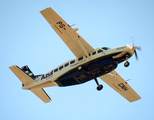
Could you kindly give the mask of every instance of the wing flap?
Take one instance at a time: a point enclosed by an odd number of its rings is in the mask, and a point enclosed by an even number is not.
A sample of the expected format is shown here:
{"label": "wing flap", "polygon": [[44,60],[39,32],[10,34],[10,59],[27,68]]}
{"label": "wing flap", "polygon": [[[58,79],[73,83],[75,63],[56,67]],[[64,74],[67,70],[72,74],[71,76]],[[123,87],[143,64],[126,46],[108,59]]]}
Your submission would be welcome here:
{"label": "wing flap", "polygon": [[82,44],[88,53],[92,53],[90,52],[94,51],[94,48],[85,40],[76,32],[78,29],[74,29],[63,19],[51,8],[50,7],[46,9],[41,11],[40,12],[48,22],[51,26],[64,42],[74,54],[77,58],[84,56],[85,56],[85,54],[82,49],[80,45],[77,40],[78,40],[79,37],[77,36],[80,36],[80,40]]}
{"label": "wing flap", "polygon": [[24,85],[26,85],[33,82],[34,80],[28,75],[24,72],[16,65],[9,67],[12,71],[20,80]]}
{"label": "wing flap", "polygon": [[108,74],[101,76],[100,78],[105,82],[111,87],[125,98],[130,102],[131,102],[141,99],[141,98],[128,83],[114,70],[115,71],[113,71]]}
{"label": "wing flap", "polygon": [[46,103],[51,102],[51,99],[48,95],[44,90],[43,88],[39,88],[35,89],[31,89],[32,92],[44,102]]}

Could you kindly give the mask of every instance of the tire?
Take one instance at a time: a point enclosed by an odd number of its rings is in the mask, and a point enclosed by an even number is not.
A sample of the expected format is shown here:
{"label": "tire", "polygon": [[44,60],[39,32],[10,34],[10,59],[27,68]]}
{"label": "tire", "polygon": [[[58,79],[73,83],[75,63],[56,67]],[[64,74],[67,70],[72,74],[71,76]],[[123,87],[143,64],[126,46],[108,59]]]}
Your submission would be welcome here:
{"label": "tire", "polygon": [[124,63],[124,66],[127,67],[131,64],[127,61],[127,62]]}
{"label": "tire", "polygon": [[97,90],[99,91],[103,89],[103,84],[102,86],[101,84],[97,86]]}

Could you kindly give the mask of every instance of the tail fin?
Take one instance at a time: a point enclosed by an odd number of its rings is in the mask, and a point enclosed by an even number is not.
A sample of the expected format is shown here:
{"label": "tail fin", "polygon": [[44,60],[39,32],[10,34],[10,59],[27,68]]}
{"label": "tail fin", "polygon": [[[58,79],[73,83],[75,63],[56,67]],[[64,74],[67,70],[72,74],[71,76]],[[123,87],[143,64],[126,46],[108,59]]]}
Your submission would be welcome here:
{"label": "tail fin", "polygon": [[20,69],[22,70],[27,74],[34,79],[35,77],[35,76],[27,65],[25,66],[24,66]]}

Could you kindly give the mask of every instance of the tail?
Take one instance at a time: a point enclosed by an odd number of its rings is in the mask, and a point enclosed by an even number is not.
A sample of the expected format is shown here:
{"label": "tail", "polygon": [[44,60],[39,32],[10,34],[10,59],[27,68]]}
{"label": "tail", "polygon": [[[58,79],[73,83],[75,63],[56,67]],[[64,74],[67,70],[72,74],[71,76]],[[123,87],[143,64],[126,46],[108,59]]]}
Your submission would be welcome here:
{"label": "tail", "polygon": [[[9,67],[15,75],[19,78],[23,85],[24,86],[29,84],[33,82],[34,82],[34,80],[35,76],[29,68],[28,66],[24,66],[21,68],[20,68],[16,65]],[[33,93],[43,101],[46,103],[51,101],[51,99],[48,95],[44,90],[43,88],[38,88],[34,89],[30,89]]]}
{"label": "tail", "polygon": [[35,76],[27,65],[25,66],[24,66],[20,69],[22,70],[27,74],[34,79],[35,77]]}

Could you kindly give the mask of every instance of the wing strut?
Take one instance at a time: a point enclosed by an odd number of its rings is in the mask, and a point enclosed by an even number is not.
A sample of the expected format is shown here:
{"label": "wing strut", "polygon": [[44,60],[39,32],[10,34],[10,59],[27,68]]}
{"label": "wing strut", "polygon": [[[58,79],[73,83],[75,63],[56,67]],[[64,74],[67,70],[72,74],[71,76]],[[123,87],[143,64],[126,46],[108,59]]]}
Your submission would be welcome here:
{"label": "wing strut", "polygon": [[91,61],[91,59],[88,54],[88,53],[82,43],[80,39],[80,37],[79,35],[77,40],[81,48],[90,61]]}

